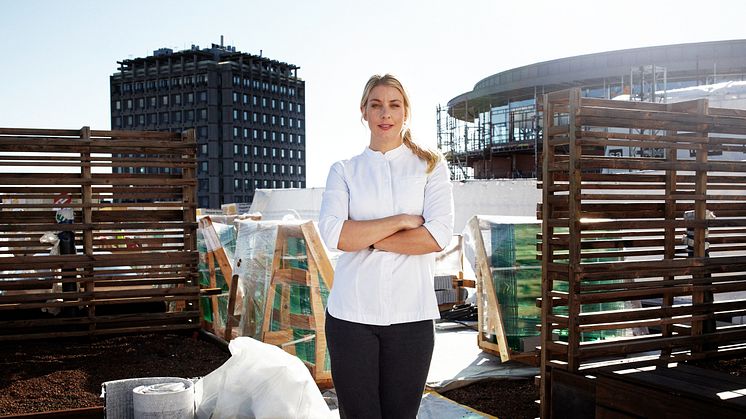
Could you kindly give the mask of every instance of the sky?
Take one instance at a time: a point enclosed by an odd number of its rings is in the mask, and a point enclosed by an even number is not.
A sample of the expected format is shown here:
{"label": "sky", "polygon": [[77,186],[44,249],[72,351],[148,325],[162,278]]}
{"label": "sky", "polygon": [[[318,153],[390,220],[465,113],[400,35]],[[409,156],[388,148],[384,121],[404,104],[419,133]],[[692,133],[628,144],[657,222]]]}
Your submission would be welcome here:
{"label": "sky", "polygon": [[298,75],[306,82],[306,163],[307,187],[323,186],[331,163],[361,153],[368,143],[370,135],[360,119],[359,102],[364,84],[371,74],[393,73],[403,82],[412,100],[412,130],[416,141],[431,148],[436,146],[436,106],[472,89],[477,82],[496,73],[532,63],[583,54],[648,46],[746,38],[745,1],[679,1],[491,0],[386,0],[366,1],[344,0],[212,0],[208,1],[186,0],[0,0],[0,127],[79,129],[84,125],[96,129],[110,129],[109,76],[117,71],[117,61],[150,55],[158,48],[187,49],[194,43],[204,49],[224,37],[224,43],[245,52],[301,66]]}

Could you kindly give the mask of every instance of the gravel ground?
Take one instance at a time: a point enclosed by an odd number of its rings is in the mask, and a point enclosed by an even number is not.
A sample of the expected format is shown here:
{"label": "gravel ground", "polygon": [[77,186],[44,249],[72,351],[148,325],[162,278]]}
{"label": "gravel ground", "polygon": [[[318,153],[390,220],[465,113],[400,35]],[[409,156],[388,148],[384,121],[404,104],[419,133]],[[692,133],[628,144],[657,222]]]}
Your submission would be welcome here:
{"label": "gravel ground", "polygon": [[[206,375],[222,365],[230,356],[227,351],[212,342],[199,339],[196,334],[151,334],[146,335],[107,337],[88,339],[72,339],[0,344],[0,416],[5,415],[89,407],[103,406],[103,400],[99,398],[103,381],[152,376],[170,376],[193,378]],[[532,380],[487,380],[446,392],[443,395],[461,404],[504,419],[538,418],[538,389]],[[746,377],[746,361],[742,358],[729,360],[699,361],[695,365]]]}

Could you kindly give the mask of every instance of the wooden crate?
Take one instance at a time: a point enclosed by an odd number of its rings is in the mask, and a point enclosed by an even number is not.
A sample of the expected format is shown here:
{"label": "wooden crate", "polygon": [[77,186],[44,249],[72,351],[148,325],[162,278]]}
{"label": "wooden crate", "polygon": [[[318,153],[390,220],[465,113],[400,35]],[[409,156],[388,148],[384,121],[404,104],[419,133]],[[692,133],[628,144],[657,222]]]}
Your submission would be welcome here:
{"label": "wooden crate", "polygon": [[[211,325],[220,337],[227,341],[239,336],[248,336],[279,347],[291,354],[298,356],[309,369],[317,384],[322,388],[331,387],[331,379],[325,335],[325,316],[326,298],[333,282],[333,268],[313,222],[287,223],[253,221],[248,219],[237,221],[236,247],[233,260],[229,260],[222,248],[208,216],[199,221],[206,240],[209,256],[213,256],[226,278],[230,278],[227,314],[223,320]],[[215,311],[212,318],[219,318],[219,314]]]}
{"label": "wooden crate", "polygon": [[[182,133],[123,131],[96,131],[85,127],[79,130],[56,130],[0,128],[0,165],[4,166],[0,178],[0,316],[0,340],[11,340],[191,329],[199,328],[197,302],[199,290],[195,283],[197,259],[195,233],[196,142],[193,131]],[[76,254],[48,255],[51,245],[38,243],[44,232],[73,232],[77,246]],[[56,218],[59,209],[73,209],[73,224],[59,224]],[[112,168],[125,168],[125,173],[112,173]]]}
{"label": "wooden crate", "polygon": [[[470,241],[474,251],[477,297],[478,327],[478,345],[482,350],[499,356],[504,363],[511,360],[536,365],[538,361],[538,353],[535,347],[538,342],[538,330],[533,329],[539,324],[540,312],[536,309],[534,301],[540,296],[541,271],[536,258],[536,234],[539,230],[539,223],[530,217],[473,216],[467,223]],[[529,233],[528,242],[516,243],[515,225],[519,228],[535,226]],[[510,237],[491,237],[493,227],[509,227]],[[516,246],[524,248],[527,244],[530,254],[517,257]],[[518,302],[530,301],[529,313],[524,313],[525,305]],[[529,274],[527,287],[526,281],[518,278]],[[490,237],[490,242],[485,244],[485,236]],[[518,329],[531,329],[521,334]],[[519,341],[526,348],[520,348]]]}
{"label": "wooden crate", "polygon": [[[706,99],[672,104],[645,103],[582,98],[578,89],[543,96],[543,133],[542,202],[539,209],[542,222],[542,417],[551,417],[551,371],[563,370],[575,374],[591,374],[594,369],[614,363],[644,365],[708,357],[730,351],[736,357],[746,350],[746,325],[720,323],[746,313],[746,218],[746,164],[742,153],[746,148],[746,110],[710,108]],[[614,330],[633,332],[628,338],[584,341],[586,334]],[[611,302],[629,303],[625,308],[596,313],[586,311],[585,306]]]}

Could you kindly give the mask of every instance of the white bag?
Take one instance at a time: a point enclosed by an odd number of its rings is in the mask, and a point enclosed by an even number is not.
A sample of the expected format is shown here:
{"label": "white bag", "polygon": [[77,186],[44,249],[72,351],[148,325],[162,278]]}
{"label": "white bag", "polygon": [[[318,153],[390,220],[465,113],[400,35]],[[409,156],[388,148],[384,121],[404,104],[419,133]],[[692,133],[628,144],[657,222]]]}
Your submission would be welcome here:
{"label": "white bag", "polygon": [[258,418],[329,418],[331,413],[308,370],[301,360],[275,346],[263,343],[249,337],[237,337],[228,344],[232,357],[220,367],[195,383],[196,419]]}

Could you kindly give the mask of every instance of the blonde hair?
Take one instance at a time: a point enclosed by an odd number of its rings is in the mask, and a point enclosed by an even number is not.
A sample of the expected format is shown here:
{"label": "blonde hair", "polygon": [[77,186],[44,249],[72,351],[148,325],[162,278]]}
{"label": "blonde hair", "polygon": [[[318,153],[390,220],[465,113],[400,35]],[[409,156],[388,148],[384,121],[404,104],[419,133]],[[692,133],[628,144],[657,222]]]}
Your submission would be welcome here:
{"label": "blonde hair", "polygon": [[[400,81],[391,74],[386,74],[382,76],[377,74],[370,77],[364,89],[360,104],[361,109],[365,108],[371,92],[375,87],[381,85],[395,88],[402,94],[405,114],[408,121],[410,114],[410,103],[408,95]],[[434,168],[443,158],[440,152],[421,147],[413,141],[410,129],[406,127],[403,132],[402,138],[405,145],[417,156],[428,164],[426,173],[431,173]]]}

